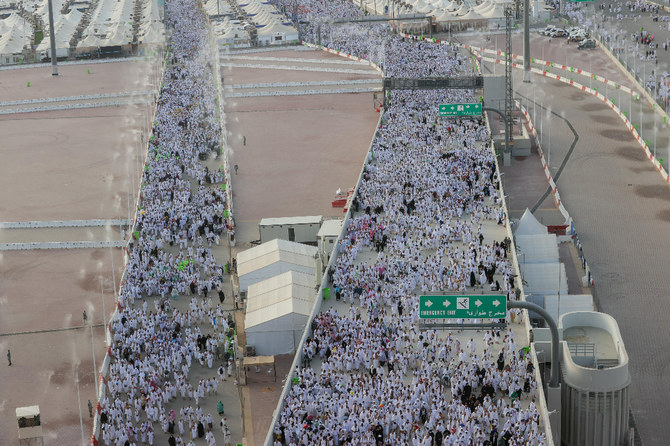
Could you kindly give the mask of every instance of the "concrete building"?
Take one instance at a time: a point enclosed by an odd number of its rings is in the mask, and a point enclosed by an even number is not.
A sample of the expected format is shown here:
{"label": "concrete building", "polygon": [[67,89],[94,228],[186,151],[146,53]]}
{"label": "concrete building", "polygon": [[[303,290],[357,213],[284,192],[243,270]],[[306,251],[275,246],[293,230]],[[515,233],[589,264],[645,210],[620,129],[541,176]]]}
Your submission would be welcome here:
{"label": "concrete building", "polygon": [[615,318],[603,313],[581,311],[564,314],[560,317],[559,328],[562,332],[561,367],[563,381],[562,386],[561,434],[562,446],[628,446],[629,390],[631,380],[628,368],[628,356]]}

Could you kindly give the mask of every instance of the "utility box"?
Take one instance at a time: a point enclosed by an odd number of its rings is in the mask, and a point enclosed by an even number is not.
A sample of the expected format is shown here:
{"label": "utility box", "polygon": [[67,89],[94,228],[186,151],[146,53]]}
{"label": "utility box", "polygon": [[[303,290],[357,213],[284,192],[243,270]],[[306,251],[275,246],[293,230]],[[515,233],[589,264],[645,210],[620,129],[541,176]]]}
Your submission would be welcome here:
{"label": "utility box", "polygon": [[308,244],[316,246],[317,242],[317,236],[323,220],[323,216],[300,216],[298,217],[264,218],[259,224],[260,239],[262,244],[263,243],[276,239]]}

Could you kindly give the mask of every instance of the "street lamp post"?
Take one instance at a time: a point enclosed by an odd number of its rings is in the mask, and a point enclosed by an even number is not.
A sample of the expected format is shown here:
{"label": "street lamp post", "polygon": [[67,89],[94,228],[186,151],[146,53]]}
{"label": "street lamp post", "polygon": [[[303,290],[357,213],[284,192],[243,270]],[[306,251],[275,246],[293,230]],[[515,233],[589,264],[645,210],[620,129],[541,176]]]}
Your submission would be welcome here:
{"label": "street lamp post", "polygon": [[100,281],[101,289],[102,307],[103,321],[103,325],[105,328],[105,340],[106,338],[106,325],[107,327],[106,320],[106,315],[105,304],[104,295],[103,280],[101,276]]}
{"label": "street lamp post", "polygon": [[76,371],[76,375],[75,380],[77,388],[77,395],[79,411],[79,417],[81,434],[82,446],[86,445],[84,434],[83,423],[81,407],[81,402],[79,384],[78,366],[77,365]]}
{"label": "street lamp post", "polygon": [[53,9],[52,0],[48,0],[48,14],[49,18],[50,40],[51,57],[52,71],[52,76],[58,76],[58,72],[56,52],[55,33],[54,26]]}
{"label": "street lamp post", "polygon": [[97,367],[95,353],[94,337],[93,328],[93,320],[90,325],[91,338],[92,346],[92,352],[94,371],[94,382],[96,393],[96,398],[98,394],[98,380]]}

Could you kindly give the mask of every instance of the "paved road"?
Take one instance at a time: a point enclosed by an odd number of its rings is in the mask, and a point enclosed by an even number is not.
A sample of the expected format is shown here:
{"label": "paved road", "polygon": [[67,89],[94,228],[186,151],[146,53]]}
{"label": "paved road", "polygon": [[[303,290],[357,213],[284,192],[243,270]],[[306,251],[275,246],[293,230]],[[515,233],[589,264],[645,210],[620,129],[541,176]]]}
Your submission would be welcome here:
{"label": "paved road", "polygon": [[[600,101],[565,84],[534,76],[532,84],[523,84],[515,72],[515,89],[518,95],[534,98],[571,122],[580,138],[558,182],[558,186],[565,205],[575,220],[578,233],[595,279],[594,291],[601,311],[611,314],[618,321],[629,356],[633,379],[631,405],[645,446],[666,445],[670,427],[665,421],[665,414],[670,413],[670,402],[659,389],[667,389],[670,385],[670,354],[662,343],[670,334],[667,317],[670,312],[670,301],[666,291],[670,286],[670,280],[665,265],[670,247],[670,238],[664,236],[669,229],[670,213],[668,206],[670,191],[617,116]],[[548,144],[548,129],[552,127],[552,172],[559,165],[572,141],[572,134],[561,130],[561,123],[555,117],[549,120],[545,111],[545,122],[535,124],[544,130],[544,145]],[[663,138],[667,138],[667,129],[662,129]]]}

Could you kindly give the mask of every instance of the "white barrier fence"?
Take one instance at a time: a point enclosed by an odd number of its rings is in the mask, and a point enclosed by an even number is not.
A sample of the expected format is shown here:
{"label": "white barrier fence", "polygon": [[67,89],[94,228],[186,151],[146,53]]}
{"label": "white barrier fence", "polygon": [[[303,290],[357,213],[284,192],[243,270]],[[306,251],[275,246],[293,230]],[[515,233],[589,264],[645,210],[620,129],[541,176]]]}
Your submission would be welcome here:
{"label": "white barrier fence", "polygon": [[0,229],[22,229],[45,228],[74,227],[93,227],[116,226],[125,226],[129,227],[133,222],[131,220],[123,219],[94,219],[90,220],[73,220],[37,221],[15,222],[0,222]]}
{"label": "white barrier fence", "polygon": [[124,247],[128,242],[124,240],[120,240],[116,241],[81,241],[59,242],[41,242],[19,243],[0,243],[0,251],[13,251],[36,250],[61,249],[112,248]]}
{"label": "white barrier fence", "polygon": [[19,105],[40,104],[44,103],[65,102],[99,99],[108,99],[124,97],[145,96],[154,95],[158,93],[156,90],[149,90],[147,91],[139,91],[123,92],[99,94],[87,95],[81,95],[61,97],[42,98],[0,102],[0,107]]}

